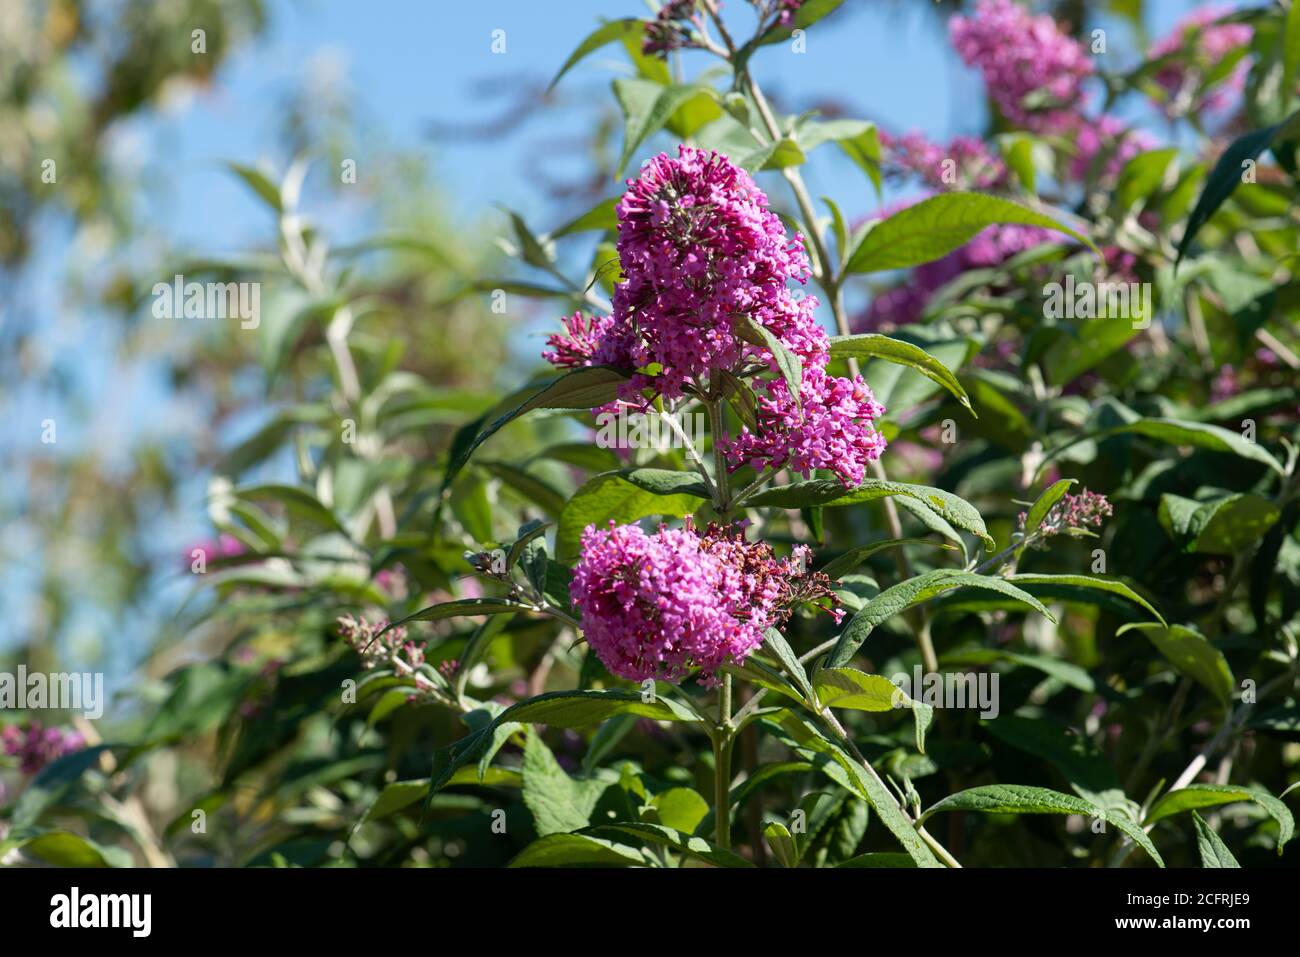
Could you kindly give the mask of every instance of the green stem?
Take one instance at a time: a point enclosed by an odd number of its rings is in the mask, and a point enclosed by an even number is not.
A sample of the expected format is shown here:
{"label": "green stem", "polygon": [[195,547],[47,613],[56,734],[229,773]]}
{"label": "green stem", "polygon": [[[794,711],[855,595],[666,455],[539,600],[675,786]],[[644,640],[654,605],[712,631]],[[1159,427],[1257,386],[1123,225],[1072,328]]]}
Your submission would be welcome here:
{"label": "green stem", "polygon": [[731,717],[732,680],[730,675],[724,675],[719,704],[718,723],[712,738],[715,763],[715,787],[714,804],[716,831],[716,844],[725,849],[730,849],[730,807],[731,755],[734,742],[735,732]]}
{"label": "green stem", "polygon": [[722,417],[719,399],[710,397],[705,403],[709,415],[715,471],[715,481],[717,492],[716,509],[724,522],[731,509],[729,479],[725,459],[720,441],[722,437]]}

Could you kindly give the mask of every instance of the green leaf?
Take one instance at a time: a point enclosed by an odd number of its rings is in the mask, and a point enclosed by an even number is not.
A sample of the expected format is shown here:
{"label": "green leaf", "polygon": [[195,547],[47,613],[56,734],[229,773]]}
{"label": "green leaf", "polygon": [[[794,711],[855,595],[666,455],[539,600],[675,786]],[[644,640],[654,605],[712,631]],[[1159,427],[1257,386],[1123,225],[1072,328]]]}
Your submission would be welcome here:
{"label": "green leaf", "polygon": [[837,579],[855,569],[873,554],[888,548],[912,545],[923,545],[950,550],[957,550],[953,545],[924,539],[905,538],[903,539],[894,539],[857,546],[838,556],[819,569],[823,573],[832,579]]}
{"label": "green leaf", "polygon": [[866,603],[848,622],[828,660],[830,666],[842,666],[847,664],[876,626],[911,607],[924,602],[946,591],[960,587],[972,587],[1004,594],[1027,605],[1054,622],[1055,618],[1036,598],[1003,579],[950,569],[940,569],[916,577],[892,586]]}
{"label": "green leaf", "polygon": [[1205,423],[1163,418],[1141,418],[1118,426],[1087,433],[1052,451],[1045,459],[1045,463],[1053,459],[1069,448],[1083,441],[1097,441],[1119,435],[1131,434],[1138,435],[1175,446],[1188,446],[1237,456],[1265,464],[1280,475],[1284,473],[1283,467],[1270,453],[1257,443],[1247,440],[1238,433]]}
{"label": "green leaf", "polygon": [[1294,133],[1300,122],[1300,111],[1281,123],[1245,134],[1232,142],[1222,154],[1207,178],[1201,194],[1189,217],[1178,246],[1175,264],[1177,268],[1195,236],[1243,181],[1243,163],[1256,160],[1276,139],[1284,140]]}
{"label": "green leaf", "polygon": [[[1283,71],[1280,95],[1293,97],[1297,75],[1300,71],[1300,5],[1292,1],[1286,19],[1283,40]],[[1283,108],[1287,105],[1284,101]]]}
{"label": "green leaf", "polygon": [[604,23],[585,38],[567,59],[548,86],[547,93],[551,92],[569,70],[592,52],[610,43],[622,41],[632,36],[640,43],[640,36],[644,29],[644,22],[638,19],[628,18]]}
{"label": "green leaf", "polygon": [[977,509],[962,499],[939,488],[888,481],[868,480],[853,489],[845,489],[841,483],[829,480],[811,480],[765,490],[748,500],[748,505],[756,507],[767,506],[796,509],[823,506],[847,506],[890,496],[905,496],[918,502],[953,526],[970,532],[982,539],[991,551],[994,544]]}
{"label": "green leaf", "polygon": [[1000,784],[971,788],[948,796],[929,808],[922,816],[922,822],[936,813],[947,811],[974,811],[1003,814],[1054,814],[1098,816],[1122,831],[1146,851],[1160,867],[1164,866],[1163,860],[1142,828],[1121,814],[1098,807],[1083,799],[1045,788]]}
{"label": "green leaf", "polygon": [[820,668],[812,676],[817,699],[822,706],[874,712],[885,712],[906,707],[914,712],[917,748],[921,753],[925,753],[925,733],[933,719],[933,708],[911,698],[900,688],[884,676],[868,674],[850,667]]}
{"label": "green leaf", "polygon": [[813,687],[801,662],[793,649],[779,631],[770,628],[765,631],[765,647],[775,655],[794,684],[803,695],[805,700],[811,700],[814,695]]}
{"label": "green leaf", "polygon": [[686,708],[671,699],[657,696],[647,703],[638,693],[614,690],[587,690],[550,692],[519,703],[505,710],[497,719],[498,723],[508,720],[524,724],[535,723],[564,728],[575,728],[599,723],[617,715],[628,714],[660,721],[695,722],[699,719]]}
{"label": "green leaf", "polygon": [[311,493],[299,487],[281,484],[267,483],[241,487],[230,493],[235,498],[250,501],[269,499],[279,502],[291,514],[319,525],[347,535],[347,530],[333,513]]}
{"label": "green leaf", "polygon": [[1261,788],[1234,785],[1192,784],[1180,789],[1168,792],[1153,805],[1146,818],[1145,824],[1150,826],[1166,818],[1185,811],[1231,803],[1246,801],[1256,803],[1276,821],[1279,827],[1278,846],[1279,856],[1294,833],[1294,820],[1290,811],[1284,803]]}
{"label": "green leaf", "polygon": [[741,329],[742,337],[766,347],[772,354],[789,392],[794,401],[797,411],[801,409],[802,358],[788,348],[777,336],[765,327],[747,319],[745,328]]}
{"label": "green leaf", "polygon": [[426,778],[413,780],[393,782],[385,786],[366,811],[362,818],[363,822],[384,818],[413,805],[423,799],[428,792],[430,781]]}
{"label": "green leaf", "polygon": [[904,705],[908,700],[907,695],[887,677],[865,673],[853,668],[821,668],[814,673],[813,680],[818,700],[824,706],[872,712],[888,712]]}
{"label": "green leaf", "polygon": [[968,667],[972,665],[986,665],[1002,661],[1012,664],[1035,669],[1067,686],[1089,693],[1096,692],[1096,684],[1086,670],[1074,664],[1057,658],[1044,655],[1030,655],[999,649],[978,648],[942,655],[940,661],[944,667]]}
{"label": "green leaf", "polygon": [[499,479],[504,484],[538,506],[549,515],[557,516],[565,505],[564,495],[546,481],[516,466],[503,462],[482,462],[482,467]]}
{"label": "green leaf", "polygon": [[878,818],[891,832],[918,866],[938,868],[943,866],[917,832],[877,774],[858,763],[837,744],[829,740],[804,719],[790,711],[781,709],[769,726],[782,736],[796,753],[840,785],[849,789],[870,803]]}
{"label": "green leaf", "polygon": [[693,513],[707,493],[695,474],[654,469],[638,469],[600,474],[594,477],[577,490],[560,513],[555,545],[558,561],[571,562],[579,556],[582,532],[589,524],[604,528],[611,520],[618,524],[631,523],[652,515],[679,517]]}
{"label": "green leaf", "polygon": [[788,24],[775,23],[760,37],[756,39],[757,45],[763,46],[782,42],[790,38],[794,30],[804,30],[842,6],[846,0],[805,0]]}
{"label": "green leaf", "polygon": [[1150,603],[1121,580],[1082,575],[1028,574],[1014,574],[1006,580],[1037,594],[1044,593],[1051,597],[1061,597],[1065,600],[1073,600],[1070,590],[1076,589],[1091,590],[1117,595],[1139,605],[1150,613],[1163,625],[1166,620]]}
{"label": "green leaf", "polygon": [[613,867],[624,866],[645,866],[651,862],[642,851],[604,839],[579,834],[557,833],[540,838],[521,851],[509,864],[509,868],[581,866]]}
{"label": "green leaf", "polygon": [[972,415],[976,415],[965,390],[952,372],[941,362],[919,347],[911,343],[877,334],[848,335],[831,337],[830,346],[832,358],[855,358],[859,359],[878,358],[912,368],[949,391]]}
{"label": "green leaf", "polygon": [[237,176],[265,203],[278,215],[282,210],[280,190],[268,176],[259,170],[242,164],[229,162],[224,165]]}
{"label": "green leaf", "polygon": [[103,847],[93,841],[71,832],[56,829],[45,831],[34,836],[14,842],[17,847],[53,866],[65,868],[98,868],[114,866],[130,866],[129,854],[122,860],[120,849]]}
{"label": "green leaf", "polygon": [[95,767],[104,753],[111,750],[108,746],[99,745],[73,752],[58,759],[45,767],[32,779],[16,802],[10,820],[10,826],[14,832],[34,827],[45,812],[63,803],[68,797],[86,772]]}
{"label": "green leaf", "polygon": [[589,825],[591,813],[608,783],[591,779],[578,781],[572,778],[560,767],[553,754],[534,729],[529,729],[525,745],[522,770],[523,780],[523,801],[532,814],[538,834],[542,836],[579,830]]}
{"label": "green leaf", "polygon": [[413,621],[435,621],[450,618],[501,614],[532,610],[528,604],[506,599],[490,598],[473,598],[441,603],[427,607],[389,624],[375,636],[376,639],[391,630]]}
{"label": "green leaf", "polygon": [[616,210],[618,198],[608,198],[566,223],[549,234],[549,238],[554,239],[581,232],[596,231],[602,232],[613,229],[618,225]]}
{"label": "green leaf", "polygon": [[740,159],[736,165],[752,173],[765,170],[780,169],[801,165],[806,159],[804,152],[796,142],[788,137],[782,138],[759,148]]}
{"label": "green leaf", "polygon": [[1036,533],[1052,508],[1067,492],[1076,481],[1072,479],[1063,479],[1056,482],[1042,493],[1028,511],[1024,527],[1024,537],[1026,541]]}
{"label": "green leaf", "polygon": [[786,868],[798,867],[799,853],[796,841],[785,826],[778,822],[770,822],[764,828],[763,835],[778,861]]}
{"label": "green leaf", "polygon": [[1136,630],[1146,634],[1163,656],[1181,672],[1206,687],[1225,708],[1230,704],[1236,689],[1234,676],[1222,652],[1197,631],[1181,625],[1165,626],[1153,623],[1127,624],[1118,630],[1117,635]]}
{"label": "green leaf", "polygon": [[614,835],[631,837],[672,849],[686,855],[719,867],[736,868],[747,868],[755,866],[738,855],[706,840],[675,828],[643,822],[620,822],[592,827],[583,833],[591,835]]}
{"label": "green leaf", "polygon": [[840,868],[915,868],[916,864],[908,855],[894,852],[869,852],[847,860],[836,866]]}
{"label": "green leaf", "polygon": [[615,175],[621,176],[635,152],[649,137],[663,128],[682,105],[700,94],[713,92],[709,87],[696,84],[664,86],[651,80],[623,78],[613,81],[614,94],[623,112],[625,123],[624,144]]}
{"label": "green leaf", "polygon": [[1162,494],[1158,514],[1160,523],[1186,553],[1234,555],[1261,539],[1280,517],[1280,509],[1270,501],[1252,492],[1221,497],[1207,502],[1200,502],[1171,494]]}
{"label": "green leaf", "polygon": [[476,449],[495,433],[515,419],[535,409],[591,409],[615,400],[618,394],[618,387],[630,377],[626,372],[605,366],[592,366],[571,371],[543,384],[526,398],[484,428],[481,420],[476,420],[461,430],[454,439],[442,488],[447,489],[455,477],[465,466]]}
{"label": "green leaf", "polygon": [[1197,812],[1193,810],[1192,814],[1198,849],[1203,868],[1241,868],[1239,864],[1227,846],[1215,831],[1214,832]]}
{"label": "green leaf", "polygon": [[708,813],[709,809],[708,802],[695,790],[685,787],[675,787],[654,795],[648,806],[653,808],[659,823],[676,831],[692,834]]}
{"label": "green leaf", "polygon": [[953,191],[928,198],[902,210],[872,228],[848,258],[845,269],[846,273],[866,273],[910,267],[939,259],[968,242],[984,229],[993,224],[1017,224],[1037,226],[1062,232],[1097,252],[1095,244],[1087,237],[1046,215],[1006,199],[969,192]]}

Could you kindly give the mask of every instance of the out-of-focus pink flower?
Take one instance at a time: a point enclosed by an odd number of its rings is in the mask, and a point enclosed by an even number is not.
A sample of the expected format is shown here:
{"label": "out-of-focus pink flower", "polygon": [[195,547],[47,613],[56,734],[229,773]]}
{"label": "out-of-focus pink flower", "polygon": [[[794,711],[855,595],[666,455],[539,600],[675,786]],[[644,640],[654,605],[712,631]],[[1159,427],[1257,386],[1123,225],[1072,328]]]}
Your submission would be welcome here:
{"label": "out-of-focus pink flower", "polygon": [[1207,6],[1196,10],[1177,23],[1169,34],[1154,43],[1148,52],[1148,59],[1154,60],[1182,51],[1180,55],[1156,72],[1155,81],[1170,96],[1165,106],[1167,112],[1181,114],[1196,108],[1211,111],[1223,110],[1243,89],[1250,67],[1249,58],[1243,56],[1227,75],[1209,91],[1199,103],[1178,101],[1194,91],[1185,87],[1197,85],[1223,61],[1251,43],[1254,35],[1253,27],[1244,23],[1215,24],[1218,20],[1230,13],[1230,9],[1219,6]]}
{"label": "out-of-focus pink flower", "polygon": [[207,540],[196,543],[189,548],[186,553],[186,566],[190,565],[201,557],[205,566],[217,559],[237,557],[245,553],[246,549],[242,542],[233,536],[223,533],[215,541]]}
{"label": "out-of-focus pink flower", "polygon": [[24,729],[13,723],[0,730],[0,743],[7,755],[19,758],[21,772],[28,775],[35,775],[48,764],[85,747],[85,741],[81,734],[75,731],[66,731],[53,727],[45,728],[38,720],[30,720]]}
{"label": "out-of-focus pink flower", "polygon": [[1082,83],[1094,73],[1094,65],[1083,45],[1061,31],[1051,16],[1036,16],[1011,0],[978,0],[972,17],[956,16],[949,22],[950,38],[957,52],[967,64],[979,68],[990,96],[1007,119],[1028,130],[1042,132],[1051,125],[1053,115],[1062,111],[1078,114],[1086,103]]}
{"label": "out-of-focus pink flower", "polygon": [[1000,158],[991,154],[983,142],[975,137],[957,136],[945,144],[934,144],[918,131],[896,136],[882,130],[879,135],[884,154],[885,171],[898,175],[911,174],[919,178],[925,185],[934,190],[959,189],[997,190],[1006,187],[1009,178],[1008,168]]}
{"label": "out-of-focus pink flower", "polygon": [[1222,401],[1236,395],[1240,392],[1240,384],[1236,370],[1232,365],[1224,364],[1220,368],[1217,374],[1211,383],[1211,402],[1217,402]]}
{"label": "out-of-focus pink flower", "polygon": [[1103,168],[1097,171],[1101,180],[1113,180],[1131,159],[1156,147],[1156,140],[1147,132],[1131,128],[1116,117],[1107,114],[1094,119],[1079,116],[1059,131],[1070,138],[1077,150],[1069,165],[1069,173],[1073,179],[1081,181],[1088,178],[1099,155],[1106,154]]}

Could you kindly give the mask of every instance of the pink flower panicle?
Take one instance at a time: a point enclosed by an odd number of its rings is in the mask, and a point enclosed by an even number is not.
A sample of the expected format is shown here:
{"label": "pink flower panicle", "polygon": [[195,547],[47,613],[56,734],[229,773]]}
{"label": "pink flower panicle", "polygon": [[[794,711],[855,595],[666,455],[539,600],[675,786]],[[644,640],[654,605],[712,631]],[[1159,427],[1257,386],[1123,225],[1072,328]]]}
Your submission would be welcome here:
{"label": "pink flower panicle", "polygon": [[757,369],[780,375],[777,358],[746,325],[762,327],[802,360],[801,408],[797,408],[780,383],[766,383],[767,403],[757,435],[746,429],[734,440],[714,437],[728,449],[728,464],[734,469],[747,462],[757,468],[800,462],[805,476],[811,468],[829,468],[845,482],[860,481],[867,461],[878,456],[886,444],[871,422],[885,411],[863,383],[826,376],[830,341],[816,318],[817,298],[793,294],[788,281],[806,282],[811,271],[801,235],[788,238],[782,223],[748,173],[718,153],[682,146],[676,159],[662,154],[646,162],[618,205],[618,249],[624,281],[615,286],[612,317],[584,322],[579,314],[565,320],[565,333],[551,338],[545,357],[555,365],[608,364],[630,369],[656,368],[656,375],[635,374],[620,390],[622,400],[640,404],[647,388],[671,401],[682,397],[687,389],[712,387],[720,371],[749,374]]}
{"label": "pink flower panicle", "polygon": [[542,358],[558,368],[569,369],[593,365],[595,356],[600,346],[602,337],[614,323],[611,316],[585,318],[579,310],[563,320],[564,332],[550,335],[546,343],[553,348],[542,353]]}
{"label": "pink flower panicle", "polygon": [[785,282],[790,278],[805,282],[810,271],[801,236],[789,241],[779,217],[767,208],[767,198],[745,171],[717,153],[682,146],[675,160],[663,153],[646,163],[618,205],[619,231],[617,248],[626,280],[614,289],[615,324],[636,330],[629,357],[637,368],[656,362],[663,367],[658,386],[667,398],[677,398],[687,380],[705,378],[711,370],[735,368],[747,353],[759,351],[735,334],[734,324],[744,316],[764,326],[784,321],[815,325],[811,315],[815,299],[793,303]]}
{"label": "pink flower panicle", "polygon": [[[1079,495],[1067,494],[1051,508],[1041,524],[1037,534],[1040,540],[1071,529],[1100,528],[1104,519],[1113,515],[1113,506],[1104,494],[1091,492],[1085,488]],[[1028,513],[1021,513],[1019,517],[1020,528],[1023,532]],[[1042,548],[1041,541],[1035,544]]]}
{"label": "pink flower panicle", "polygon": [[797,407],[783,378],[766,381],[758,398],[758,431],[743,430],[737,438],[726,443],[725,450],[729,461],[750,464],[757,472],[768,466],[776,471],[787,466],[807,479],[816,468],[834,472],[849,487],[862,483],[867,462],[878,459],[887,444],[882,434],[859,424],[882,417],[884,409],[860,375],[853,380],[828,376],[821,367],[805,368],[801,385],[802,409]]}
{"label": "pink flower panicle", "polygon": [[38,720],[31,720],[24,729],[13,723],[0,730],[0,742],[6,755],[19,758],[19,770],[28,776],[36,774],[49,764],[68,754],[85,748],[85,741],[81,734],[75,731],[64,731],[55,727],[45,728]]}
{"label": "pink flower panicle", "polygon": [[1022,128],[1045,133],[1055,113],[1066,112],[1077,113],[1087,100],[1082,84],[1094,73],[1094,66],[1086,48],[1062,31],[1049,15],[1035,15],[1011,0],[978,0],[972,17],[954,16],[949,25],[952,44],[965,63],[980,70],[990,96],[1006,118]]}
{"label": "pink flower panicle", "polygon": [[743,663],[763,642],[765,629],[782,624],[790,614],[786,603],[807,591],[815,598],[830,598],[828,582],[823,594],[816,583],[795,584],[806,561],[801,555],[782,561],[774,559],[767,544],[745,542],[741,532],[710,527],[702,536],[689,524],[680,530],[663,527],[649,536],[637,525],[617,525],[611,521],[607,529],[588,526],[582,537],[582,555],[574,571],[571,594],[589,644],[610,673],[631,681],[658,680],[678,682],[697,667],[705,684],[717,684],[717,671],[726,663]]}
{"label": "pink flower panicle", "polygon": [[[1173,58],[1156,72],[1154,80],[1171,97],[1166,109],[1171,112],[1185,111],[1197,105],[1192,103],[1178,104],[1178,99],[1188,85],[1199,83],[1224,60],[1250,44],[1254,36],[1253,26],[1243,23],[1215,23],[1231,11],[1216,5],[1197,9],[1177,23],[1168,35],[1154,43],[1147,53],[1148,60],[1160,59],[1183,50],[1187,55]],[[1242,57],[1233,69],[1199,105],[1206,110],[1219,110],[1227,106],[1244,87],[1250,65],[1247,57]]]}

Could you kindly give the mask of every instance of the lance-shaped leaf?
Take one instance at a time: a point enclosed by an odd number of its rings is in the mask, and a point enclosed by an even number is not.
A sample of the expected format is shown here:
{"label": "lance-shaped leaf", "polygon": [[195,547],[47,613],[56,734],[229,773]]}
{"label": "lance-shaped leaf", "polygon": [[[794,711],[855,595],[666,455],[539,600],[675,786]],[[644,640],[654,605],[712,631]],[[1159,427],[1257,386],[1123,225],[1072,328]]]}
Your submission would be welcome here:
{"label": "lance-shaped leaf", "polygon": [[1018,785],[999,785],[977,787],[961,791],[944,798],[924,812],[921,818],[922,823],[934,814],[949,811],[973,811],[998,814],[1059,814],[1101,818],[1122,831],[1143,849],[1160,867],[1164,867],[1163,861],[1155,847],[1141,827],[1120,813],[1101,808],[1081,798],[1044,788]]}
{"label": "lance-shaped leaf", "polygon": [[1237,456],[1264,464],[1279,474],[1285,474],[1282,465],[1263,447],[1232,431],[1204,423],[1163,418],[1143,418],[1122,425],[1085,434],[1053,450],[1044,460],[1044,465],[1081,441],[1099,441],[1113,436],[1129,434],[1137,435],[1175,446],[1188,446]]}
{"label": "lance-shaped leaf", "polygon": [[1288,807],[1280,800],[1261,788],[1233,785],[1193,784],[1165,794],[1152,806],[1144,823],[1149,826],[1178,813],[1230,803],[1249,801],[1257,804],[1277,822],[1279,829],[1277,850],[1280,856],[1285,845],[1294,836],[1294,819]]}
{"label": "lance-shaped leaf", "polygon": [[561,67],[547,88],[548,94],[569,70],[592,52],[606,45],[633,37],[639,42],[645,26],[644,21],[628,18],[604,23],[586,37],[570,55]]}
{"label": "lance-shaped leaf", "polygon": [[612,520],[622,525],[653,515],[680,516],[691,514],[708,494],[697,474],[658,469],[634,469],[601,474],[594,477],[577,490],[561,511],[556,536],[557,559],[569,563],[579,557],[582,532],[589,524],[604,527]]}
{"label": "lance-shaped leaf", "polygon": [[831,337],[830,344],[832,358],[881,359],[914,369],[940,385],[952,394],[973,415],[977,415],[964,388],[953,373],[944,364],[921,348],[911,343],[878,334],[855,335]]}
{"label": "lance-shaped leaf", "polygon": [[834,580],[852,571],[873,554],[888,548],[910,545],[925,545],[953,551],[957,550],[953,545],[922,539],[904,538],[906,539],[894,539],[857,546],[838,556],[818,570]]}
{"label": "lance-shaped leaf", "polygon": [[974,534],[986,543],[986,548],[991,550],[994,544],[978,511],[966,501],[957,496],[938,488],[890,481],[868,480],[856,487],[847,489],[839,482],[828,480],[811,480],[764,490],[747,501],[750,506],[768,506],[797,509],[825,506],[837,507],[851,505],[891,496],[903,496],[916,501],[951,525]]}
{"label": "lance-shaped leaf", "polygon": [[802,758],[812,764],[833,780],[870,803],[878,818],[891,832],[918,866],[935,868],[943,866],[923,840],[875,771],[857,762],[838,744],[825,737],[806,720],[790,711],[783,709],[765,722],[765,726],[784,740]]}
{"label": "lance-shaped leaf", "polygon": [[899,211],[869,230],[847,258],[846,273],[865,273],[912,267],[941,258],[968,242],[984,229],[994,224],[1015,224],[1037,226],[1062,232],[1097,252],[1095,244],[1081,233],[1062,224],[1052,217],[1006,199],[971,192],[953,191],[934,196]]}
{"label": "lance-shaped leaf", "polygon": [[818,701],[825,707],[842,708],[872,712],[885,712],[901,708],[913,710],[918,751],[925,754],[925,734],[933,719],[933,708],[911,698],[899,687],[884,676],[869,674],[852,668],[835,667],[818,669],[813,676],[813,683]]}
{"label": "lance-shaped leaf", "polygon": [[1207,179],[1202,192],[1189,218],[1178,246],[1175,267],[1179,265],[1194,237],[1243,181],[1243,165],[1255,161],[1273,142],[1288,139],[1300,128],[1300,111],[1281,123],[1245,134],[1232,142],[1220,157]]}
{"label": "lance-shaped leaf", "polygon": [[1227,846],[1218,835],[1197,812],[1193,810],[1192,815],[1197,841],[1198,852],[1204,868],[1240,868],[1240,865]]}
{"label": "lance-shaped leaf", "polygon": [[1030,594],[1003,579],[950,569],[940,569],[913,578],[891,587],[864,604],[846,626],[828,660],[828,664],[833,667],[845,666],[877,625],[914,606],[952,589],[960,587],[970,587],[997,592],[1015,599],[1044,615],[1052,622],[1057,621],[1048,609]]}
{"label": "lance-shaped leaf", "polygon": [[1120,627],[1117,636],[1134,629],[1145,634],[1162,654],[1181,672],[1206,687],[1223,706],[1229,706],[1235,690],[1235,680],[1224,654],[1206,638],[1194,629],[1179,625],[1167,626],[1154,623],[1136,623]]}

